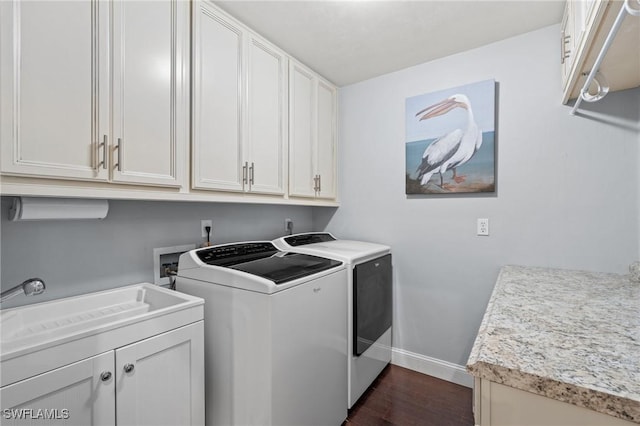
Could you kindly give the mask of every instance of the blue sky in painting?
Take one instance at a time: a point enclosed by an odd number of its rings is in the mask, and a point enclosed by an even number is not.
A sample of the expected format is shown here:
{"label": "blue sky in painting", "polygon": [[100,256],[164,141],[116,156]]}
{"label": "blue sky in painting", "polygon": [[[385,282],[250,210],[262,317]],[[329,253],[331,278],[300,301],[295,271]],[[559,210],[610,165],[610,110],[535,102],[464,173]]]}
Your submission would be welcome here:
{"label": "blue sky in painting", "polygon": [[441,136],[457,128],[465,129],[467,124],[467,111],[462,108],[457,108],[444,115],[421,121],[416,116],[417,112],[429,106],[456,94],[464,94],[469,98],[475,120],[481,131],[486,132],[494,131],[495,99],[495,80],[492,79],[421,95],[407,98],[405,107],[406,133],[405,142],[409,142],[434,138]]}

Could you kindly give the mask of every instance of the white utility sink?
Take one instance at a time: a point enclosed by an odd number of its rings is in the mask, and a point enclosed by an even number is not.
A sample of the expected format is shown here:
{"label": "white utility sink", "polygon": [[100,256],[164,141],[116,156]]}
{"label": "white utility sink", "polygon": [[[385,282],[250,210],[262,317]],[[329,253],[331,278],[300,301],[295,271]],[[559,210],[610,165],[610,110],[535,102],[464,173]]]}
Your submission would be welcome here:
{"label": "white utility sink", "polygon": [[[197,307],[201,313],[195,313],[194,319],[201,319],[203,300],[199,298],[146,283],[134,285],[9,309],[0,310],[0,358],[3,362],[13,358],[73,341],[85,339],[86,345],[99,346],[96,340],[87,340],[86,338],[117,329],[124,329],[124,334],[134,336],[137,329],[128,326],[144,324],[146,329],[157,329],[157,332],[178,327],[190,321],[184,314]],[[112,337],[113,333],[106,336],[118,340],[123,331]],[[178,317],[173,314],[185,311]],[[154,323],[148,323],[152,318]]]}

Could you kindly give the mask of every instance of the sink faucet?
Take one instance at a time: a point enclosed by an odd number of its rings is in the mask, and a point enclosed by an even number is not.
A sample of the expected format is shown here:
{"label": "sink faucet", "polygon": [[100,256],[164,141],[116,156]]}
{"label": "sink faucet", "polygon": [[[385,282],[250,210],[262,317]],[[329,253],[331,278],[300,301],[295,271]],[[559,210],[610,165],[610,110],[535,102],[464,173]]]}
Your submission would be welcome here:
{"label": "sink faucet", "polygon": [[18,285],[8,290],[4,291],[0,294],[0,302],[3,302],[18,295],[23,293],[28,296],[38,295],[44,292],[46,287],[44,281],[39,278],[31,278]]}

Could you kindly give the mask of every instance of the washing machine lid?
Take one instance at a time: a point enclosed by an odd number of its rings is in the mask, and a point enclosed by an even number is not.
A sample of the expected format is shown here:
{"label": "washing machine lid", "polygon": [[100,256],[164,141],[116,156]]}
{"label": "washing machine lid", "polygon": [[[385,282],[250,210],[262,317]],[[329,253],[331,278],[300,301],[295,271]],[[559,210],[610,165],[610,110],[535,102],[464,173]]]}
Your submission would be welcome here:
{"label": "washing machine lid", "polygon": [[290,246],[295,247],[302,246],[310,244],[321,243],[329,241],[334,241],[337,239],[329,233],[305,233],[301,234],[292,235],[287,237],[282,237],[282,240]]}
{"label": "washing machine lid", "polygon": [[280,237],[273,242],[277,248],[281,250],[302,253],[339,260],[348,264],[354,264],[364,262],[391,252],[391,248],[385,245],[361,241],[347,240],[336,239],[332,234],[324,232],[317,232],[315,233],[306,233]]}
{"label": "washing machine lid", "polygon": [[195,252],[199,259],[206,264],[220,267],[229,268],[267,279],[278,285],[321,272],[343,264],[339,261],[308,254],[284,252],[279,250],[270,242],[248,242],[213,247]]}

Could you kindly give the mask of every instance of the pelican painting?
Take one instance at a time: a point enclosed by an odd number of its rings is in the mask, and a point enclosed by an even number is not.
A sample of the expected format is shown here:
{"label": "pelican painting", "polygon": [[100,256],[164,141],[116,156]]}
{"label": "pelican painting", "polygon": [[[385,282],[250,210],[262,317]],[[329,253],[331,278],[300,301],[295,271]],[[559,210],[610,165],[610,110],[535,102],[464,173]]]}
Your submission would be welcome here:
{"label": "pelican painting", "polygon": [[491,80],[481,82],[407,99],[406,109],[407,131],[406,153],[407,157],[407,194],[436,193],[493,192],[495,188],[494,143],[495,82]]}

